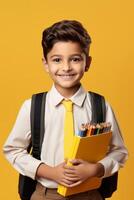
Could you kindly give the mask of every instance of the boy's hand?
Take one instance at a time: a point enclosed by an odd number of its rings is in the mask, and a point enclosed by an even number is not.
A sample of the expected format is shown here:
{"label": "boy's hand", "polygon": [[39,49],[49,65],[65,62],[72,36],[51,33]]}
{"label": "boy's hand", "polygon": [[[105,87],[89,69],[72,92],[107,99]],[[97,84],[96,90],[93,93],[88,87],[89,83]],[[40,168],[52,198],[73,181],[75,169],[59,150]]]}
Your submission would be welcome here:
{"label": "boy's hand", "polygon": [[67,176],[65,174],[65,170],[64,166],[66,165],[66,162],[64,162],[54,167],[49,166],[43,163],[41,163],[37,170],[36,177],[36,178],[41,177],[45,178],[46,179],[53,180],[59,184],[63,185],[64,186],[69,187],[69,185],[74,183],[73,181],[69,180]]}
{"label": "boy's hand", "polygon": [[64,162],[54,167],[49,166],[43,163],[38,167],[36,176],[38,177],[42,177],[48,179],[53,180],[59,184],[60,184],[67,187],[73,187],[80,184],[88,178],[95,177],[93,176],[97,176],[99,177],[104,175],[104,168],[102,164],[98,163],[97,164],[89,163],[80,159],[76,159],[69,161],[74,165],[72,166],[68,166],[66,162]]}
{"label": "boy's hand", "polygon": [[70,161],[73,165],[74,166],[70,166],[64,165],[65,170],[65,174],[68,180],[75,182],[71,184],[70,183],[69,187],[73,187],[80,184],[87,179],[93,177],[100,177],[104,175],[104,168],[102,164],[98,163],[94,164],[95,163],[90,163],[86,161],[79,159],[75,159]]}
{"label": "boy's hand", "polygon": [[65,174],[65,168],[64,168],[66,164],[66,162],[64,162],[60,164],[55,167],[52,168],[52,179],[58,183],[64,186],[68,187],[74,183],[74,181],[69,179]]}

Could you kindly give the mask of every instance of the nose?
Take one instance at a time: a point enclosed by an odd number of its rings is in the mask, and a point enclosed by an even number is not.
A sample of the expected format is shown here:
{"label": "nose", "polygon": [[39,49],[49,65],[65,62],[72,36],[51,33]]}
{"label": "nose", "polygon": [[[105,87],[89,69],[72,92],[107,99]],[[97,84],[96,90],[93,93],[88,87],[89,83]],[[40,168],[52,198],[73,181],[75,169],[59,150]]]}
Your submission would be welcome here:
{"label": "nose", "polygon": [[69,71],[71,68],[71,66],[69,62],[67,61],[63,63],[63,70],[65,71]]}

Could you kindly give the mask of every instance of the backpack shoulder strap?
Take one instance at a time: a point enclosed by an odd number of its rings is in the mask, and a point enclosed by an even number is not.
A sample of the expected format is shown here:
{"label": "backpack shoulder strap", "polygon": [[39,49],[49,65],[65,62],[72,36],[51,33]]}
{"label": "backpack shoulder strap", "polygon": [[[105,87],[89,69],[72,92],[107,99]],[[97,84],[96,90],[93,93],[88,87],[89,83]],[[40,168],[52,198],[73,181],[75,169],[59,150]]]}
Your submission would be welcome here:
{"label": "backpack shoulder strap", "polygon": [[47,92],[42,93],[35,94],[32,96],[31,109],[31,117],[30,115],[31,123],[31,129],[32,147],[32,154],[34,158],[40,159],[41,149],[42,144],[44,136],[44,126],[45,108],[46,96]]}
{"label": "backpack shoulder strap", "polygon": [[[32,140],[27,150],[29,152],[30,152],[32,148],[32,156],[38,159],[40,159],[41,148],[44,135],[44,124],[45,106],[46,96],[47,92],[43,92],[45,93],[34,94],[32,97],[31,106],[30,121],[31,119],[31,136]],[[21,174],[20,173],[19,178],[18,190],[21,200],[30,200],[32,194],[35,190],[37,181],[30,178]]]}
{"label": "backpack shoulder strap", "polygon": [[101,95],[90,91],[89,92],[91,103],[91,107],[92,113],[91,122],[94,123],[100,123],[105,121],[106,115],[106,111],[105,100],[104,96]]}
{"label": "backpack shoulder strap", "polygon": [[[103,96],[93,92],[89,92],[90,97],[91,101],[91,107],[92,113],[91,122],[94,123],[98,123],[105,122],[106,118],[106,113],[105,98]],[[116,191],[117,187],[118,177],[118,172],[115,173],[115,174],[109,177],[104,178],[102,179],[102,183],[100,187],[98,190],[101,194],[104,199],[107,198],[111,197],[114,191]]]}

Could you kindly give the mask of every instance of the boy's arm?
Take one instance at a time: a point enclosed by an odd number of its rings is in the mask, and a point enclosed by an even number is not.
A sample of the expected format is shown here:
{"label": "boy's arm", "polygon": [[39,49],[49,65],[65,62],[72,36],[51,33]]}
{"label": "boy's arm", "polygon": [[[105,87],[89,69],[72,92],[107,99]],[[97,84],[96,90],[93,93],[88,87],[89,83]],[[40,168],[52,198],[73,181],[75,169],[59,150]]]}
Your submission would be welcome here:
{"label": "boy's arm", "polygon": [[65,163],[61,163],[61,164],[55,167],[51,167],[45,164],[40,160],[33,158],[29,153],[28,155],[27,149],[29,145],[31,140],[30,123],[30,114],[31,102],[32,101],[29,100],[25,101],[20,110],[17,117],[16,121],[12,130],[4,145],[3,150],[3,152],[8,160],[18,172],[33,179],[35,179],[38,177],[40,177],[53,180],[65,186],[68,186],[68,184],[72,184],[72,181],[67,180],[67,178],[64,174],[64,167],[63,167]]}
{"label": "boy's arm", "polygon": [[3,149],[3,153],[4,153],[7,159],[13,166],[18,172],[33,179],[35,179],[35,175],[38,167],[42,162],[41,161],[34,158],[30,155],[29,155],[27,151],[27,147],[29,146],[31,140],[30,125],[30,116],[31,100],[28,100],[24,102],[18,114],[16,121],[12,130],[4,145]]}
{"label": "boy's arm", "polygon": [[109,152],[107,154],[104,159],[100,160],[99,163],[101,163],[104,167],[105,170],[104,177],[107,177],[113,174],[119,170],[120,168],[124,166],[126,159],[127,161],[128,156],[128,152],[125,146],[121,132],[117,121],[114,113],[111,107],[107,102],[106,104],[106,122],[111,122],[112,126],[112,138],[110,144]]}
{"label": "boy's arm", "polygon": [[37,170],[36,174],[36,178],[41,178],[39,177],[55,181],[56,182],[59,184],[60,184],[64,186],[68,187],[74,183],[74,181],[73,180],[69,180],[68,176],[66,176],[65,172],[65,168],[66,162],[64,162],[54,167],[49,166],[43,163],[40,164]]}

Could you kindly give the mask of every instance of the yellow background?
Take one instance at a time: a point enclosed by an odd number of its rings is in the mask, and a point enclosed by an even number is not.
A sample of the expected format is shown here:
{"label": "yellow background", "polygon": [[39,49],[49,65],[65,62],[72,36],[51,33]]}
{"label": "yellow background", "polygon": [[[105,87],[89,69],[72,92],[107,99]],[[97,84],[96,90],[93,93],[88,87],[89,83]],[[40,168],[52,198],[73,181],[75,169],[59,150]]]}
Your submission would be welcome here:
{"label": "yellow background", "polygon": [[30,98],[32,93],[48,90],[52,83],[47,75],[44,71],[42,63],[41,34],[43,29],[55,22],[64,19],[73,19],[80,20],[92,36],[91,56],[93,57],[91,68],[84,78],[83,83],[86,89],[102,93],[112,105],[116,114],[123,133],[125,143],[129,150],[130,156],[125,168],[120,171],[118,187],[118,191],[113,195],[112,200],[128,200],[133,198],[133,182],[134,174],[133,170],[134,160],[134,152],[133,148],[134,138],[134,134],[132,128],[133,124],[134,102],[134,67],[133,53],[134,43],[134,28],[133,24],[134,16],[134,5],[133,0],[84,0],[80,1],[72,0],[58,0],[54,1],[46,0],[27,0],[19,1],[17,0],[7,1],[0,0],[0,58],[0,91],[1,95],[0,100],[0,172],[0,199],[11,200],[18,200],[17,189],[18,174],[5,159],[2,154],[2,146],[10,131],[16,118],[18,111],[22,103],[25,99]]}

